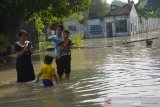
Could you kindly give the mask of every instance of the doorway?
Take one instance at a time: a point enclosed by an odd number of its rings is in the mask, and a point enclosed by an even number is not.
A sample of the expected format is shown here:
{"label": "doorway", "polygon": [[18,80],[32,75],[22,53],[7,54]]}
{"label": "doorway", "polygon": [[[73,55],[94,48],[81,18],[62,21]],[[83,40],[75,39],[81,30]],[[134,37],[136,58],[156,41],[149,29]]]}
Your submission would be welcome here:
{"label": "doorway", "polygon": [[112,26],[112,22],[107,22],[106,25],[106,33],[107,37],[112,37],[113,35]]}

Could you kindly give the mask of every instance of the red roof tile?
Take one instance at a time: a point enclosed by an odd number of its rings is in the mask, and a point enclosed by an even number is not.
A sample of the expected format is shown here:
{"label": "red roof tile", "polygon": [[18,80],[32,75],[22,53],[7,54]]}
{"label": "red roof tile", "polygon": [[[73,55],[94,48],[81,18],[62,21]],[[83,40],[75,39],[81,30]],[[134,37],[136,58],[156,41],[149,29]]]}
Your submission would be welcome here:
{"label": "red roof tile", "polygon": [[135,3],[132,2],[128,4],[127,4],[122,7],[118,7],[110,11],[106,16],[106,17],[109,16],[116,16],[125,15],[129,15],[131,11],[132,7],[132,5]]}

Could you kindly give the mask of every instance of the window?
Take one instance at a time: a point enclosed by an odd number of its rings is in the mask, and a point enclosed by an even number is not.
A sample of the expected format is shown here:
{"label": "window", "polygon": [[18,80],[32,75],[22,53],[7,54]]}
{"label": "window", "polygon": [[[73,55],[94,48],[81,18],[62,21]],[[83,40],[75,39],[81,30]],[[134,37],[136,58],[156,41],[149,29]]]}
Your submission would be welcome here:
{"label": "window", "polygon": [[99,25],[90,25],[90,34],[94,34],[92,35],[98,34],[102,34],[102,27]]}
{"label": "window", "polygon": [[76,29],[77,31],[76,26],[68,26],[68,29],[71,31],[76,31]]}
{"label": "window", "polygon": [[127,32],[127,20],[117,20],[116,23],[116,31],[117,33],[122,32]]}

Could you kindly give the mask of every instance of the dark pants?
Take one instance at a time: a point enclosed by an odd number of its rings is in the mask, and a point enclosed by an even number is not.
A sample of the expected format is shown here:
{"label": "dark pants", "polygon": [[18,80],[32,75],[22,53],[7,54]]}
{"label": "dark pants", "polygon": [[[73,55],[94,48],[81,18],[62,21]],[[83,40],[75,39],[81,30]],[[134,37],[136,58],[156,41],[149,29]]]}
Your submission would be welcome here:
{"label": "dark pants", "polygon": [[65,55],[67,56],[62,56],[62,57],[56,60],[57,69],[57,73],[60,77],[65,73],[68,77],[71,71],[71,55]]}

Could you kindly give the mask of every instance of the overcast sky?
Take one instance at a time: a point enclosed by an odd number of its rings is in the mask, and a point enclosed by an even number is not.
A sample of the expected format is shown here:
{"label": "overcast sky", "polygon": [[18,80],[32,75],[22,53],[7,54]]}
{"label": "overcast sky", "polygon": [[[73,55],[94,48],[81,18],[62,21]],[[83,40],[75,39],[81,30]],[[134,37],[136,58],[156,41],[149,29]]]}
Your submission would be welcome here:
{"label": "overcast sky", "polygon": [[[106,0],[109,4],[114,0]],[[120,1],[127,2],[128,2],[128,0],[122,0]],[[133,0],[136,4],[138,1],[139,0],[137,0]],[[132,1],[132,0],[131,0],[131,1]]]}

